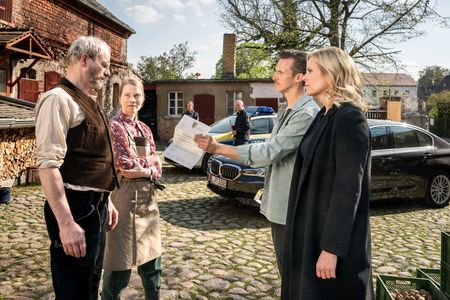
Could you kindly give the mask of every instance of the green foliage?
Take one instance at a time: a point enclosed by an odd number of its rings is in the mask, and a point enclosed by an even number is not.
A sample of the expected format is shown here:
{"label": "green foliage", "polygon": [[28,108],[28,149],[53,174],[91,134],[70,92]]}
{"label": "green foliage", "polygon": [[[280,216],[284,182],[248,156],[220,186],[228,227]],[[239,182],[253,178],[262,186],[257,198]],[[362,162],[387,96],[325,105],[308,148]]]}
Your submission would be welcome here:
{"label": "green foliage", "polygon": [[[166,52],[158,56],[150,56],[148,57],[142,56],[137,64],[137,72],[147,81],[170,79],[184,79],[184,74],[188,69],[192,68],[195,62],[197,53],[196,51],[190,51],[187,42],[175,45],[168,53]],[[191,78],[195,75],[187,73],[186,77]]]}
{"label": "green foliage", "polygon": [[441,82],[445,76],[450,74],[450,70],[446,68],[434,65],[436,66],[429,66],[425,68],[419,72],[418,87],[418,95],[419,99],[423,99],[427,98],[430,94],[433,87]]}
{"label": "green foliage", "polygon": [[[245,43],[238,45],[236,52],[236,77],[241,79],[250,78],[271,78],[273,73],[274,67],[276,63],[275,57],[267,52],[261,44],[255,43]],[[216,71],[213,78],[220,79],[222,74],[222,57],[216,62]]]}
{"label": "green foliage", "polygon": [[434,119],[434,124],[430,127],[430,131],[442,137],[450,137],[450,91],[446,91],[439,93],[430,95],[427,100],[428,104],[431,108],[429,114],[430,118]]}

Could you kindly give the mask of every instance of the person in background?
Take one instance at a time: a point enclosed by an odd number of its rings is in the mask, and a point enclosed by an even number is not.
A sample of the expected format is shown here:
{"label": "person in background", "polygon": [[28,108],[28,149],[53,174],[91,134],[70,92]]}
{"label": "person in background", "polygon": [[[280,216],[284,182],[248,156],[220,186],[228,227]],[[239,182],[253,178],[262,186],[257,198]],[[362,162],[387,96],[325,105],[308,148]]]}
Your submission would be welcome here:
{"label": "person in background", "polygon": [[191,101],[187,101],[186,104],[186,110],[183,114],[183,116],[186,115],[196,120],[199,120],[199,116],[197,112],[194,111],[194,103]]}
{"label": "person in background", "polygon": [[54,88],[44,93],[36,104],[36,158],[41,183],[46,199],[44,210],[47,229],[51,243],[50,248],[51,272],[56,299],[73,300],[83,299],[90,300],[98,298],[98,289],[102,269],[106,228],[113,229],[117,222],[117,212],[108,195],[118,184],[114,162],[109,123],[105,112],[94,99],[90,96],[102,87],[105,78],[109,76],[110,50],[105,42],[95,37],[79,36],[68,49],[66,77]]}
{"label": "person in background", "polygon": [[273,242],[278,266],[281,274],[284,240],[284,234],[291,177],[298,146],[308,127],[319,110],[317,105],[312,98],[304,93],[303,77],[306,72],[306,52],[291,50],[285,50],[280,53],[278,62],[273,77],[275,87],[278,92],[282,93],[287,100],[285,104],[281,105],[270,139],[263,143],[257,143],[242,145],[236,147],[217,143],[212,137],[196,135],[195,140],[199,147],[210,153],[219,154],[233,158],[253,167],[260,167],[265,166],[265,180],[260,209],[261,213],[270,221]]}
{"label": "person in background", "polygon": [[104,266],[102,296],[102,300],[115,300],[120,298],[120,293],[128,285],[133,267],[136,266],[144,287],[145,299],[150,300],[159,299],[161,280],[161,242],[159,214],[155,181],[161,177],[162,171],[160,161],[157,156],[152,132],[144,123],[137,120],[137,114],[144,102],[144,92],[142,83],[132,78],[126,78],[122,81],[119,91],[119,95],[121,110],[112,118],[111,125],[116,166],[120,171],[119,176],[120,188],[116,188],[111,195],[112,201],[120,213],[117,228],[107,233]]}
{"label": "person in background", "polygon": [[313,51],[308,57],[305,79],[305,87],[308,94],[318,99],[323,106],[306,132],[300,144],[292,177],[286,226],[285,245],[282,270],[282,285],[281,300],[312,300],[325,299],[348,300],[369,300],[374,299],[371,268],[371,244],[369,214],[369,190],[371,158],[370,153],[371,145],[370,132],[365,115],[366,105],[362,98],[363,93],[361,76],[352,58],[340,48],[328,47]]}
{"label": "person in background", "polygon": [[236,117],[235,123],[232,127],[234,138],[234,146],[242,145],[248,143],[250,136],[250,130],[251,126],[249,114],[244,110],[244,104],[242,100],[235,100],[234,105],[235,105]]}

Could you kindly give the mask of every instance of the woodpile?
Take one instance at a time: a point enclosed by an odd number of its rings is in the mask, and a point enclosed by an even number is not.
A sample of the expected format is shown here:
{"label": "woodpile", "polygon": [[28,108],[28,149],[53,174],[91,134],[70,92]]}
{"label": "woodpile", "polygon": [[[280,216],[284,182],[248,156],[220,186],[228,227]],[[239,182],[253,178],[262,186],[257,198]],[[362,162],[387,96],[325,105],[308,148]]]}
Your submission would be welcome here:
{"label": "woodpile", "polygon": [[36,146],[34,128],[18,128],[16,129],[0,129],[0,182],[12,179],[15,179],[22,176],[26,176],[27,168],[35,165],[35,156],[34,154]]}

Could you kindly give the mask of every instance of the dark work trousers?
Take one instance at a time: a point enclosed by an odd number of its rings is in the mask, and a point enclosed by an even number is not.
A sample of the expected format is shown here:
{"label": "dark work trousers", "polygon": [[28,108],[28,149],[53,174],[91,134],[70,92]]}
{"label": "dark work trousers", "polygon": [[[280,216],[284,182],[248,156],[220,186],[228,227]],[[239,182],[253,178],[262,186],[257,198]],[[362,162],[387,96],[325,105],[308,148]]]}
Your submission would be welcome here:
{"label": "dark work trousers", "polygon": [[282,273],[282,261],[284,244],[285,228],[287,226],[281,224],[273,223],[271,221],[271,228],[272,238],[274,246],[277,261],[278,269],[281,276]]}
{"label": "dark work trousers", "polygon": [[89,300],[98,299],[98,289],[101,276],[105,243],[105,231],[107,227],[107,202],[109,193],[105,193],[89,191],[78,191],[65,189],[66,196],[74,219],[85,231],[86,245],[86,255],[80,258],[76,258],[65,254],[60,241],[58,223],[47,201],[45,204],[44,209],[48,233],[51,241],[50,250],[52,278],[56,299],[66,300],[77,299]]}
{"label": "dark work trousers", "polygon": [[[161,271],[161,257],[159,257],[137,267],[138,273],[141,278],[144,289],[145,300],[156,300],[160,299]],[[122,291],[127,287],[130,279],[132,270],[117,271],[104,271],[103,276],[102,300],[118,300]]]}

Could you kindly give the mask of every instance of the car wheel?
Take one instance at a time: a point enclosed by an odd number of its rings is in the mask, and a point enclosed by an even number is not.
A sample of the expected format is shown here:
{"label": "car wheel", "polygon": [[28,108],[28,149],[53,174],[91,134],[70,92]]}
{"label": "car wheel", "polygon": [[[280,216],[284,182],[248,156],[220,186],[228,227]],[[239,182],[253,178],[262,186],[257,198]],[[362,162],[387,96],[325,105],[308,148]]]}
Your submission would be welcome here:
{"label": "car wheel", "polygon": [[432,176],[430,178],[427,189],[425,199],[427,204],[433,207],[439,208],[444,207],[448,205],[450,200],[450,178],[447,173],[442,171],[438,171]]}
{"label": "car wheel", "polygon": [[203,157],[202,164],[201,168],[204,173],[207,174],[207,172],[210,160],[211,160],[212,154],[208,153],[205,153]]}

